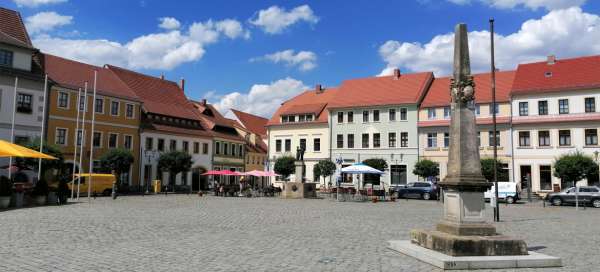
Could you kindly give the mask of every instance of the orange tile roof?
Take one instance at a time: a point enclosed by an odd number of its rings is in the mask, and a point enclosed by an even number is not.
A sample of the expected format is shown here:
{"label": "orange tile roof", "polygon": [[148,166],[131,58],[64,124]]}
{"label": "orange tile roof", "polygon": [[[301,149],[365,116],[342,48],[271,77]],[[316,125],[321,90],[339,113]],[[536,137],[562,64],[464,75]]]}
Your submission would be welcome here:
{"label": "orange tile roof", "polygon": [[[450,95],[450,77],[444,77],[442,78],[435,78],[427,94],[421,104],[421,108],[428,107],[444,106],[449,105],[451,100]],[[496,98],[497,102],[508,102],[510,99],[510,93],[515,75],[515,71],[501,71],[496,73]],[[475,85],[475,101],[478,103],[489,103],[492,101],[491,92],[491,73],[473,74]]]}
{"label": "orange tile roof", "polygon": [[159,78],[142,74],[122,68],[110,65],[106,66],[119,78],[142,100],[144,109],[149,112],[164,115],[193,120],[198,120],[199,116],[191,103],[189,102],[184,93],[177,83]]}
{"label": "orange tile roof", "polygon": [[547,61],[523,64],[518,66],[512,90],[512,94],[519,94],[548,92],[583,89],[600,88],[600,56],[590,56],[566,59],[558,59],[551,65]]}
{"label": "orange tile roof", "polygon": [[310,109],[324,104],[326,105],[322,110],[315,115],[315,119],[311,122],[295,123],[284,123],[287,125],[313,123],[328,123],[328,111],[324,109],[327,108],[335,96],[340,90],[336,88],[328,88],[321,91],[312,90],[308,90],[284,102],[277,110],[268,122],[266,126],[279,125],[281,124],[281,115],[285,115],[291,109],[295,109],[303,107],[309,108],[310,110],[304,113],[310,113],[315,109]]}
{"label": "orange tile roof", "polygon": [[213,134],[208,131],[200,129],[195,129],[178,127],[167,125],[152,123],[154,124],[150,124],[150,127],[146,128],[146,130],[152,130],[164,133],[171,133],[177,135],[183,134],[186,135],[204,137],[211,137],[212,135]]}
{"label": "orange tile roof", "polygon": [[101,94],[133,100],[139,101],[138,96],[113,73],[108,69],[87,64],[47,54],[43,54],[45,68],[46,72],[51,80],[60,86],[72,89],[83,88],[86,81],[88,82],[88,91],[93,91],[94,77],[94,71],[97,71],[97,92]]}
{"label": "orange tile roof", "polygon": [[266,136],[266,125],[269,120],[265,118],[248,113],[240,111],[233,109],[231,110],[243,127],[251,132],[260,136]]}
{"label": "orange tile roof", "polygon": [[423,73],[402,74],[398,77],[394,75],[388,76],[363,78],[357,79],[345,80],[339,88],[340,90],[334,99],[327,107],[332,108],[358,107],[367,106],[391,105],[404,104],[412,104],[419,103],[426,91],[433,77],[433,72],[421,72]]}
{"label": "orange tile roof", "polygon": [[31,41],[19,12],[12,10],[0,7],[0,42],[22,47],[33,49]]}

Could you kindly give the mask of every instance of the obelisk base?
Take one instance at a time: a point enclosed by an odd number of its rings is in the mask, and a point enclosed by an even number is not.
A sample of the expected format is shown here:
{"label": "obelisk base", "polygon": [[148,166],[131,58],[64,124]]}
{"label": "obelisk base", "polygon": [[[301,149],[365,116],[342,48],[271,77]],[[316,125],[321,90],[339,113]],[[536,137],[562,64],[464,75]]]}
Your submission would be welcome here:
{"label": "obelisk base", "polygon": [[316,183],[289,182],[284,184],[282,192],[281,197],[285,199],[291,199],[312,198],[317,198],[316,189]]}

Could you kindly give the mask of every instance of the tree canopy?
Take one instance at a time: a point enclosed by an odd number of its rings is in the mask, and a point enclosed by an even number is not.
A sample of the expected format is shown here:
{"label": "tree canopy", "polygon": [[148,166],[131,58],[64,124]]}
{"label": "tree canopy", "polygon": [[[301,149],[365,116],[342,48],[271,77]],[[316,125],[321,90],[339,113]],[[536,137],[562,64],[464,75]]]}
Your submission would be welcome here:
{"label": "tree canopy", "polygon": [[386,161],[384,159],[380,158],[371,158],[363,161],[362,163],[376,169],[381,171],[385,171],[387,169],[388,165]]}
{"label": "tree canopy", "polygon": [[577,181],[588,178],[592,176],[597,174],[598,170],[598,164],[594,161],[592,157],[586,155],[580,152],[574,152],[576,153],[565,154],[557,158],[554,163],[554,169],[555,167],[554,176],[562,179],[563,181],[575,183]]}
{"label": "tree canopy", "polygon": [[290,156],[284,156],[277,158],[275,162],[274,169],[275,173],[281,175],[286,178],[288,177],[295,172],[295,168],[294,161],[295,163],[295,158]]}
{"label": "tree canopy", "polygon": [[126,149],[118,148],[120,149],[113,149],[103,154],[99,159],[101,167],[106,170],[110,171],[114,171],[117,177],[118,183],[122,173],[129,172],[130,168],[134,161],[134,156],[130,150]]}
{"label": "tree canopy", "polygon": [[[494,159],[492,158],[485,158],[480,160],[483,177],[484,176],[489,182],[494,182],[493,178],[494,172],[493,174]],[[497,173],[497,180],[500,181],[508,181],[509,179],[509,175],[508,170],[504,169],[501,161],[497,159],[496,163]]]}
{"label": "tree canopy", "polygon": [[186,152],[180,151],[172,151],[165,153],[161,154],[158,160],[158,166],[161,170],[170,172],[170,183],[174,184],[175,180],[175,176],[181,172],[186,172],[190,170],[193,163],[191,155]]}
{"label": "tree canopy", "polygon": [[430,160],[425,159],[418,161],[415,165],[413,170],[413,174],[414,174],[425,179],[439,175],[439,164],[436,162]]}

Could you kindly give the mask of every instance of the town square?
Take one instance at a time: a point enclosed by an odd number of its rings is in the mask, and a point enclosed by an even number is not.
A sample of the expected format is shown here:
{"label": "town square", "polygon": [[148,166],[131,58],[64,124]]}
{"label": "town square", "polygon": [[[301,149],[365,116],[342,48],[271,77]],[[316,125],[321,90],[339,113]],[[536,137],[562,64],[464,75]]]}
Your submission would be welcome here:
{"label": "town square", "polygon": [[332,2],[260,3],[234,1],[169,3],[159,0],[90,2],[74,0],[0,0],[0,256],[0,271],[433,271],[456,270],[503,271],[594,271],[600,269],[598,254],[600,211],[600,114],[597,108],[600,90],[600,5],[590,0],[433,0],[357,2],[340,6]]}

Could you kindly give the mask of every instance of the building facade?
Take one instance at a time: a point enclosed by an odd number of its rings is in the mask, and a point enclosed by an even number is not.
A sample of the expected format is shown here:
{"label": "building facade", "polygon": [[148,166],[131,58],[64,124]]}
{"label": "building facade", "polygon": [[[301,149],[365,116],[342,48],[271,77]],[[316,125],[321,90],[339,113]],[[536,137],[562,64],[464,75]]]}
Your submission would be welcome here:
{"label": "building facade", "polygon": [[[277,158],[284,156],[290,156],[295,157],[297,148],[303,147],[305,151],[304,158],[305,168],[304,177],[307,182],[320,182],[319,186],[325,185],[325,182],[314,176],[314,165],[321,160],[330,160],[330,130],[328,120],[329,111],[326,109],[338,90],[334,88],[324,89],[318,84],[314,90],[308,90],[293,98],[284,102],[272,117],[267,124],[268,144],[268,170],[272,172]],[[285,181],[282,177],[271,178],[271,183],[275,186],[282,186]],[[289,177],[291,181],[294,177]]]}
{"label": "building facade", "polygon": [[[438,179],[443,179],[447,173],[448,149],[450,141],[449,126],[451,113],[449,88],[450,84],[450,77],[435,79],[419,110],[419,150],[420,158],[434,161],[439,163],[440,173]],[[510,99],[510,91],[514,77],[515,71],[496,72],[496,89],[497,145],[498,159],[503,165],[502,171],[506,171],[509,181],[512,180],[512,143],[510,121],[511,110]],[[478,129],[478,142],[481,158],[493,158],[493,130],[492,113],[491,78],[490,74],[474,74],[475,86],[475,105],[476,121]]]}
{"label": "building facade", "polygon": [[[266,125],[269,120],[255,115],[233,109],[231,109],[236,121],[235,128],[240,136],[245,139],[245,146],[246,150],[245,157],[245,171],[247,172],[255,170],[262,171],[266,171],[267,150],[267,146],[264,140],[266,137]],[[268,184],[268,178],[264,177],[250,177],[252,185],[265,188]]]}
{"label": "building facade", "polygon": [[[600,56],[584,57],[569,59],[558,60],[551,55],[546,61],[519,65],[517,71],[512,92],[512,117],[514,149],[514,159],[516,178],[525,189],[530,181],[532,191],[542,195],[555,189],[568,187],[574,185],[563,182],[558,178],[554,176],[554,162],[560,155],[576,152],[581,152],[593,158],[598,162],[598,154],[600,150],[598,143],[598,130],[600,126],[600,114],[598,108],[598,102],[600,98]],[[593,184],[599,185],[597,176],[589,180],[580,180],[579,185]]]}
{"label": "building facade", "polygon": [[[14,140],[15,143],[25,143],[41,137],[42,126],[44,119],[44,108],[46,107],[43,70],[40,61],[39,51],[33,46],[21,17],[18,12],[0,7],[0,54],[0,139],[8,141]],[[8,164],[8,158],[0,158],[0,165]],[[13,114],[14,112],[14,134],[13,131]]]}
{"label": "building facade", "polygon": [[[97,173],[102,171],[99,160],[105,153],[118,148],[123,148],[131,151],[134,161],[131,169],[120,178],[121,183],[132,185],[139,185],[140,141],[139,136],[141,103],[137,96],[108,69],[61,58],[56,56],[45,54],[44,59],[46,70],[51,81],[48,112],[48,142],[60,146],[67,164],[75,165],[75,171],[87,173],[92,172]],[[93,100],[94,72],[97,72],[96,93],[96,101]],[[92,114],[94,118],[94,129],[92,138]],[[89,168],[90,156],[92,154],[92,169]],[[87,82],[87,96],[84,95]],[[93,145],[93,154],[89,153]]]}
{"label": "building facade", "polygon": [[[331,132],[330,143],[332,160],[338,163],[338,170],[354,163],[362,162],[368,159],[382,159],[386,161],[388,166],[384,175],[374,180],[364,180],[375,183],[383,182],[386,186],[395,185],[400,185],[416,181],[417,177],[412,173],[415,164],[418,160],[419,150],[417,125],[418,107],[425,95],[433,79],[433,73],[401,74],[399,70],[395,70],[394,75],[390,76],[357,79],[344,81],[329,108],[330,115],[329,120]],[[342,182],[354,182],[355,176],[351,175],[343,175]]]}
{"label": "building facade", "polygon": [[[107,68],[112,72],[137,95],[142,102],[140,133],[141,142],[140,153],[142,160],[140,174],[142,186],[150,189],[153,180],[160,180],[164,186],[168,185],[170,190],[184,189],[200,190],[202,186],[208,187],[206,177],[200,175],[212,167],[212,134],[201,125],[200,118],[192,104],[187,99],[184,93],[184,81],[182,80],[179,85],[171,81],[138,73],[114,66],[108,65]],[[158,160],[161,154],[175,150],[183,151],[191,154],[193,163],[190,171],[177,174],[172,180],[168,172],[164,171],[158,167]]]}

